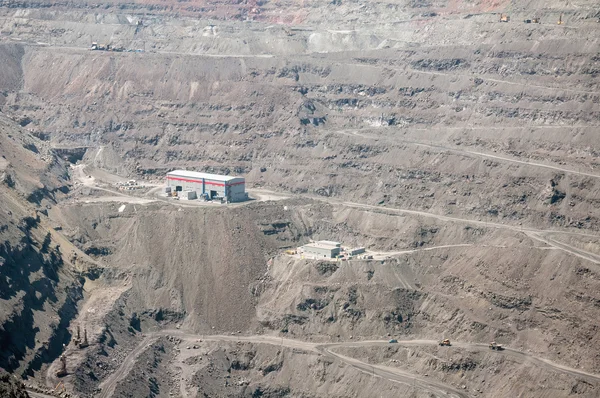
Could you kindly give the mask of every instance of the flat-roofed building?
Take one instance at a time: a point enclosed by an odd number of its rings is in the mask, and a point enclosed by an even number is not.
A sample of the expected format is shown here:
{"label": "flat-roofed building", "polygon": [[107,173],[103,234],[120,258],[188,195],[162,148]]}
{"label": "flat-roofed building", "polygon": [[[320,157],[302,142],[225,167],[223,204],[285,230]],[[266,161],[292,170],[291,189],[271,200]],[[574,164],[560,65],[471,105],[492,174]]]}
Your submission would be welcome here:
{"label": "flat-roofed building", "polygon": [[360,254],[365,253],[366,249],[363,247],[356,247],[358,248],[354,248],[347,250],[348,255],[350,255],[352,256]]}
{"label": "flat-roofed building", "polygon": [[220,175],[198,172],[183,170],[176,170],[167,173],[167,186],[176,191],[195,191],[198,196],[204,196],[210,199],[217,198],[226,198],[228,202],[239,202],[249,199],[245,190],[245,179],[241,177]]}
{"label": "flat-roofed building", "polygon": [[316,258],[329,258],[329,259],[337,257],[341,251],[341,245],[330,244],[335,242],[323,243],[323,241],[319,242],[312,243],[302,246],[302,251],[305,255],[310,256]]}

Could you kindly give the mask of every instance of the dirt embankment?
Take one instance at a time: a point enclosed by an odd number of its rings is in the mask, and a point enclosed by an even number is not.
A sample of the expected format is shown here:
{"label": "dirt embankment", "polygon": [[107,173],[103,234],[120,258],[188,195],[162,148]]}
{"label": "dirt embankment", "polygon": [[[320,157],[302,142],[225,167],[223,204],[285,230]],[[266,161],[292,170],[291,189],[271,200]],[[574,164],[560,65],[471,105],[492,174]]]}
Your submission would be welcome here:
{"label": "dirt embankment", "polygon": [[[24,45],[6,45],[2,44],[0,47],[0,58],[3,67],[0,70],[0,108],[5,103],[8,92],[19,90],[23,82],[23,74],[21,62],[25,51]],[[21,126],[28,124],[28,120],[24,118],[21,122]]]}

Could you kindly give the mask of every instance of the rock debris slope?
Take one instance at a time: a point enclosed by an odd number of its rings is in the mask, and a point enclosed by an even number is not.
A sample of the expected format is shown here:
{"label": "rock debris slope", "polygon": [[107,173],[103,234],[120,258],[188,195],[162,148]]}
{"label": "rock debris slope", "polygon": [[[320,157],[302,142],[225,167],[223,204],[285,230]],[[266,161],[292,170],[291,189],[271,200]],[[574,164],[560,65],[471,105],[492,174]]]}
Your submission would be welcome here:
{"label": "rock debris slope", "polygon": [[[598,339],[600,248],[598,133],[600,125],[599,48],[600,14],[594,1],[348,1],[139,1],[103,0],[81,3],[40,0],[33,2],[0,2],[0,161],[2,210],[0,216],[0,367],[49,387],[56,386],[57,357],[64,352],[69,360],[66,389],[80,396],[364,396],[376,390],[380,396],[447,394],[458,396],[598,396],[600,355],[593,343]],[[245,176],[254,197],[284,195],[287,199],[226,206],[199,206],[157,198],[158,185],[131,193],[114,190],[113,182],[130,177],[154,185],[173,167]],[[332,239],[378,252],[381,259],[344,262],[314,261],[283,253],[312,239]],[[80,350],[71,341],[76,325],[88,327],[91,346]],[[492,353],[486,346],[493,339],[511,349]],[[450,348],[432,344],[446,336],[456,343]],[[117,51],[89,50],[93,41]],[[397,337],[398,345],[380,343]]]}

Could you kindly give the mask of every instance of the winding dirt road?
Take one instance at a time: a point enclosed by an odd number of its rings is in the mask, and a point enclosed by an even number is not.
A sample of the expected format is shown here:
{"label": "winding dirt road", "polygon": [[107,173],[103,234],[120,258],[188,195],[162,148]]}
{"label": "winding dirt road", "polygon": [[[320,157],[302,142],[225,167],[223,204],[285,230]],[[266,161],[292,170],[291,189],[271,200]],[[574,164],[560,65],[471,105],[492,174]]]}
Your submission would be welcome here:
{"label": "winding dirt road", "polygon": [[[559,364],[546,359],[534,356],[525,352],[510,348],[506,348],[501,351],[492,351],[498,355],[504,355],[522,363],[528,363],[549,370],[570,375],[575,377],[579,377],[594,383],[600,383],[600,376]],[[378,340],[371,341],[360,341],[354,342],[332,343],[324,346],[330,349],[338,347],[354,347],[377,346],[388,346],[389,342]],[[490,352],[488,344],[457,342],[452,342],[452,347],[473,351],[484,352]],[[437,345],[439,343],[433,340],[404,340],[398,341],[398,345],[407,346]]]}
{"label": "winding dirt road", "polygon": [[[439,145],[424,142],[398,139],[383,135],[372,135],[361,133],[357,130],[343,130],[341,131],[331,131],[331,133],[339,134],[349,136],[359,137],[372,140],[381,140],[392,141],[396,144],[405,144],[423,147],[444,152],[450,152],[473,157],[488,158],[504,162],[520,164],[531,167],[542,168],[558,171],[564,173],[584,176],[594,178],[600,178],[600,174],[589,173],[562,167],[554,165],[535,162],[516,159],[505,156],[501,156],[488,153],[469,150],[464,148]],[[565,126],[540,126],[540,128],[556,128]],[[598,128],[595,126],[582,126],[582,128]],[[372,130],[372,128],[366,128],[363,130]],[[462,127],[459,129],[468,129]],[[411,129],[415,131],[420,129]]]}
{"label": "winding dirt road", "polygon": [[[555,240],[547,237],[548,234],[559,233],[563,234],[599,238],[599,235],[575,231],[543,230],[494,222],[476,220],[464,218],[447,216],[423,211],[364,204],[311,195],[300,195],[300,196],[332,204],[365,210],[384,212],[395,214],[405,214],[436,219],[440,221],[472,224],[490,228],[503,229],[525,234],[533,239],[567,253],[589,261],[600,271],[600,256]],[[94,178],[85,176],[85,165],[74,166],[75,176],[83,185],[119,195],[114,198],[108,197],[100,200],[113,200],[131,203],[143,203],[144,199],[108,189],[99,187]],[[281,198],[284,193],[262,189],[256,191],[262,196],[261,200],[272,200],[271,195]],[[176,205],[187,207],[191,207],[195,204],[183,205],[177,202]],[[227,206],[244,206],[243,202]],[[585,173],[570,171],[574,173],[586,175]],[[95,200],[87,198],[88,203]],[[154,201],[161,200],[155,197]],[[164,202],[173,203],[164,199]]]}
{"label": "winding dirt road", "polygon": [[[170,335],[192,342],[199,340],[219,342],[247,342],[255,344],[267,344],[306,351],[325,356],[344,363],[364,373],[393,382],[407,385],[443,396],[464,398],[469,397],[467,393],[439,381],[414,374],[398,368],[371,364],[335,352],[335,348],[346,347],[390,346],[387,341],[375,340],[329,343],[323,344],[266,335],[241,336],[235,335],[214,335],[206,336],[188,333],[177,330],[163,330],[147,334],[134,350],[124,359],[120,367],[101,384],[99,398],[107,398],[112,397],[118,383],[126,377],[132,369],[138,357],[156,340],[160,337]],[[567,374],[571,376],[581,378],[593,383],[600,383],[600,376],[572,368],[517,350],[508,348],[502,351],[493,351],[494,355],[503,355],[525,364],[529,364],[552,371]],[[486,344],[459,342],[453,343],[453,347],[474,351],[481,351],[490,352]],[[401,340],[397,344],[403,346],[416,346],[435,345],[439,342],[432,340]]]}

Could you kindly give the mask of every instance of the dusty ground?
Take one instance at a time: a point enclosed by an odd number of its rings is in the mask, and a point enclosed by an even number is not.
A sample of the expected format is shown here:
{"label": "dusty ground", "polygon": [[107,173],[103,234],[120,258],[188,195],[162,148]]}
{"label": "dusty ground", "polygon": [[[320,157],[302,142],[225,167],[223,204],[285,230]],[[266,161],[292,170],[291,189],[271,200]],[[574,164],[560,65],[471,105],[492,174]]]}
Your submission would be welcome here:
{"label": "dusty ground", "polygon": [[[599,15],[596,2],[430,1],[188,1],[184,2],[104,0],[77,4],[40,0],[26,3],[0,2],[0,158],[2,211],[0,215],[0,366],[49,390],[62,380],[69,391],[78,396],[268,396],[432,396],[599,396],[600,352],[593,343],[598,339],[600,262],[598,141],[600,102]],[[167,200],[159,195],[163,172],[179,167],[246,176],[253,202],[226,206]],[[372,261],[323,262],[285,256],[284,251],[312,240],[329,239],[367,248],[378,255]],[[77,324],[89,330],[91,346],[80,350],[71,341]],[[134,192],[117,191],[113,183],[131,178],[138,179],[148,187]],[[89,51],[93,41],[135,51]],[[67,377],[56,378],[59,354],[68,357]],[[508,346],[506,352],[490,352],[486,345],[492,339]],[[434,345],[443,336],[455,342],[451,348]],[[501,12],[510,15],[511,23],[499,23]],[[541,24],[523,23],[523,19],[541,17]],[[19,324],[30,332],[16,333]],[[399,344],[381,343],[395,337]]]}

